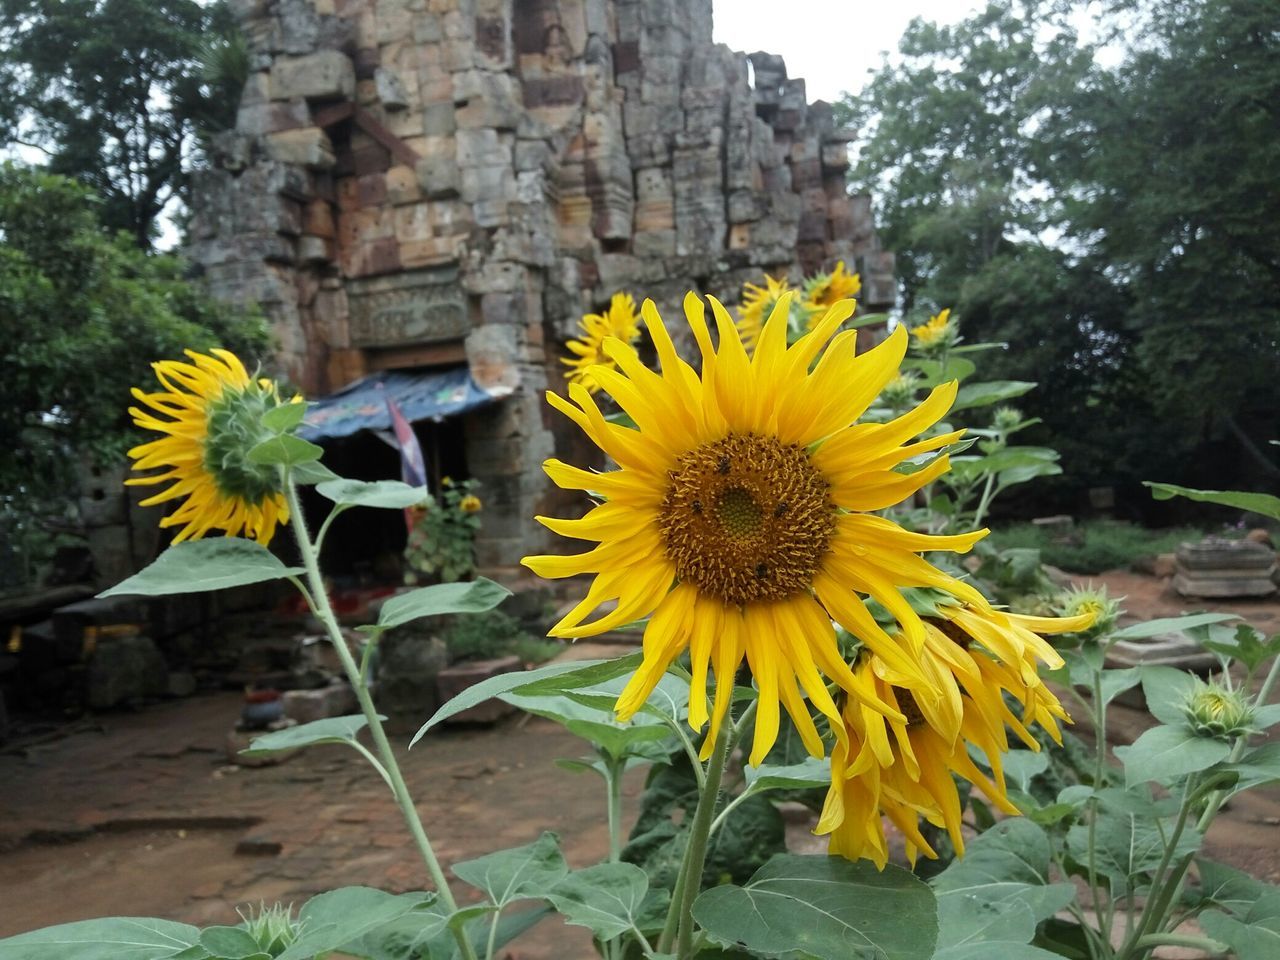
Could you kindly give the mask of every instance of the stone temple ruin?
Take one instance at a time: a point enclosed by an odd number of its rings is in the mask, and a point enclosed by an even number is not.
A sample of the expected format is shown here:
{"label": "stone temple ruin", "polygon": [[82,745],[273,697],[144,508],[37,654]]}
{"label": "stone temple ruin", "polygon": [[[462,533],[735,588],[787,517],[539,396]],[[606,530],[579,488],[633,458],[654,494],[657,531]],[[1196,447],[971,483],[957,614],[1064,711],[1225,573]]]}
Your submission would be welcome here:
{"label": "stone temple ruin", "polygon": [[539,465],[552,454],[583,457],[541,400],[545,388],[562,389],[562,347],[582,313],[599,310],[619,289],[654,299],[667,319],[679,319],[683,293],[693,288],[737,304],[744,283],[767,272],[792,278],[841,260],[862,273],[864,309],[882,309],[893,301],[892,256],[877,245],[868,198],[846,194],[847,131],[835,127],[830,106],[806,101],[804,80],[789,78],[781,57],[740,53],[713,42],[711,0],[233,0],[253,58],[235,129],[218,136],[213,167],[197,175],[190,251],[218,297],[259,305],[275,324],[283,373],[314,398],[378,370],[468,367],[475,384],[502,400],[467,414],[458,438],[467,473],[484,483],[485,523],[477,547],[481,567],[498,572],[541,543],[531,515],[556,509]]}

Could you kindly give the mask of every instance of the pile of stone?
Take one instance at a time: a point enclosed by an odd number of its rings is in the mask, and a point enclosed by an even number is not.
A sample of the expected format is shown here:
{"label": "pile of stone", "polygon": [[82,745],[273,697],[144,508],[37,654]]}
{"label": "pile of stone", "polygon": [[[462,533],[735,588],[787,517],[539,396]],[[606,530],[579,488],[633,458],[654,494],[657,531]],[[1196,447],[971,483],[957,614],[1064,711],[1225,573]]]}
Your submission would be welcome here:
{"label": "pile of stone", "polygon": [[1207,538],[1197,543],[1182,543],[1177,550],[1173,586],[1182,596],[1222,598],[1237,597],[1265,597],[1275,593],[1276,552],[1266,544],[1250,539],[1232,540],[1220,538]]}

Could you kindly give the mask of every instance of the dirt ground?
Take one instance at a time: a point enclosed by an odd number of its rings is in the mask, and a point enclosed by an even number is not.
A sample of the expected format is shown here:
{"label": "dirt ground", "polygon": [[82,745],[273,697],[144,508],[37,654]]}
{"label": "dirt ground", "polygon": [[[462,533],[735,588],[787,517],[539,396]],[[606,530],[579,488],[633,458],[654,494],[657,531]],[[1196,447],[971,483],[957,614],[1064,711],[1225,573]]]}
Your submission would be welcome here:
{"label": "dirt ground", "polygon": [[[49,924],[112,914],[161,916],[200,924],[236,922],[235,905],[280,901],[298,904],[314,893],[340,885],[364,884],[394,891],[421,889],[427,881],[386,790],[357,754],[338,746],[303,751],[280,765],[249,769],[229,764],[225,740],[240,707],[239,694],[223,693],[158,704],[139,712],[104,715],[61,739],[0,754],[0,937]],[[483,729],[444,729],[407,752],[405,738],[398,740],[404,771],[444,863],[531,841],[544,829],[558,832],[571,865],[583,866],[603,858],[607,848],[602,786],[556,768],[554,758],[582,756],[584,743],[550,722],[530,717]],[[1219,820],[1205,845],[1209,854],[1272,881],[1280,881],[1280,791],[1270,790],[1239,797]],[[1148,618],[1198,609],[1233,610],[1267,632],[1280,631],[1280,601],[1191,603],[1172,594],[1166,582],[1124,571],[1098,577],[1138,616]],[[595,957],[587,931],[547,919],[518,942],[517,960],[575,960]],[[1115,708],[1114,742],[1130,742],[1151,722],[1143,711]],[[633,818],[644,774],[636,770],[624,785],[624,818]]]}

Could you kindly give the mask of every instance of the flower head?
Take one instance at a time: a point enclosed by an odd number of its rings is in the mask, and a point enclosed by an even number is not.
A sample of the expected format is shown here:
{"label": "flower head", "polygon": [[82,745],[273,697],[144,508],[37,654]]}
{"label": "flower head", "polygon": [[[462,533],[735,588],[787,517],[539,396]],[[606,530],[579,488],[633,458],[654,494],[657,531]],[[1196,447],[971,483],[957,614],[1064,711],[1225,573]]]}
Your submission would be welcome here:
{"label": "flower head", "polygon": [[603,353],[602,346],[606,339],[613,337],[631,344],[639,337],[639,324],[634,300],[629,293],[620,292],[613,295],[608,309],[603,314],[585,314],[580,322],[581,336],[567,341],[566,348],[575,356],[561,359],[561,363],[571,368],[563,375],[572,384],[580,384],[595,394],[600,388],[592,373],[592,368],[601,365],[612,367],[614,363]]}
{"label": "flower head", "polygon": [[[832,781],[817,832],[830,834],[830,852],[853,859],[868,857],[883,867],[889,856],[882,819],[887,817],[906,836],[908,856],[937,856],[918,828],[920,818],[946,830],[959,854],[964,848],[961,826],[962,805],[953,775],[970,782],[995,806],[1008,815],[1019,812],[1008,800],[1002,758],[1009,748],[1006,730],[1011,730],[1030,750],[1041,749],[1028,727],[1038,724],[1060,743],[1059,721],[1070,718],[1037,674],[1037,659],[1057,668],[1063,660],[1037,633],[1065,632],[1085,626],[1085,618],[1070,620],[1022,617],[968,604],[939,607],[937,616],[926,618],[926,636],[920,662],[941,694],[928,698],[905,685],[907,680],[875,654],[865,654],[854,672],[860,685],[900,707],[903,720],[870,713],[859,702],[847,701],[843,713],[845,733],[832,752]],[[984,758],[990,776],[974,761],[971,748]],[[1011,711],[1005,696],[1022,707],[1019,716]]]}
{"label": "flower head", "polygon": [[[773,314],[785,294],[791,291],[786,278],[776,279],[766,273],[764,286],[748,283],[744,285],[744,295],[740,306],[737,327],[743,345],[749,353],[754,350],[765,324]],[[784,311],[784,322],[790,311],[791,298],[787,298],[787,307]]]}
{"label": "flower head", "polygon": [[916,394],[920,386],[922,378],[919,374],[913,371],[905,371],[892,378],[885,386],[880,397],[881,401],[894,410],[902,409],[914,402]]}
{"label": "flower head", "polygon": [[1075,586],[1059,594],[1054,603],[1056,610],[1061,616],[1069,618],[1088,616],[1091,621],[1079,631],[1089,636],[1095,636],[1109,632],[1114,629],[1121,611],[1120,600],[1109,596],[1105,585],[1095,587],[1091,584],[1087,586]]}
{"label": "flower head", "polygon": [[933,351],[955,344],[958,332],[957,325],[950,319],[950,308],[943,310],[926,322],[910,329],[911,336],[916,346],[924,351]]}
{"label": "flower head", "polygon": [[[862,355],[855,355],[856,331],[836,332],[855,307],[850,300],[832,306],[812,331],[786,344],[790,295],[784,295],[760,333],[754,354],[749,356],[731,316],[719,302],[709,297],[719,341],[714,341],[700,300],[691,293],[685,300],[686,317],[701,358],[700,371],[681,359],[652,301],[641,310],[661,363],[661,372],[650,371],[628,345],[613,339],[604,348],[620,370],[598,368],[594,375],[637,427],[608,422],[587,390],[571,384],[569,400],[550,394],[547,401],[575,422],[620,468],[597,474],[550,459],[544,467],[557,486],[590,492],[598,501],[581,519],[537,519],[558,534],[598,544],[584,554],[525,557],[524,564],[543,577],[594,576],[587,594],[551,631],[552,637],[573,638],[595,635],[647,616],[642,663],[616,703],[623,720],[637,712],[675,658],[688,650],[692,674],[689,721],[696,730],[711,722],[704,749],[709,751],[732,698],[735,673],[745,658],[760,692],[751,762],[758,765],[777,738],[781,709],[787,709],[810,752],[819,756],[826,750],[809,711],[811,704],[843,736],[844,726],[827,681],[874,714],[903,720],[900,708],[856,677],[839,653],[833,620],[845,628],[926,702],[939,695],[937,683],[919,664],[927,629],[899,591],[904,586],[935,586],[983,610],[988,604],[976,590],[933,567],[918,554],[930,550],[967,551],[986,531],[948,537],[910,533],[875,513],[913,494],[949,468],[945,454],[909,476],[891,469],[905,459],[956,441],[961,430],[911,442],[945,413],[955,398],[956,384],[939,385],[918,406],[886,424],[854,424],[900,367],[908,339],[902,330]],[[871,595],[898,619],[894,637],[874,621],[861,597]],[[708,670],[715,673],[714,703],[707,709]]]}
{"label": "flower head", "polygon": [[860,273],[848,274],[843,261],[839,261],[834,269],[829,273],[819,273],[807,280],[803,288],[802,307],[810,316],[810,324],[817,321],[828,307],[842,300],[855,297],[860,293],[862,285]]}
{"label": "flower head", "polygon": [[461,498],[458,505],[461,512],[470,514],[478,512],[482,509],[483,504],[480,498],[473,494],[467,494]]}
{"label": "flower head", "polygon": [[181,526],[173,542],[202,537],[211,530],[222,530],[227,536],[244,535],[266,545],[271,539],[278,524],[289,520],[276,466],[251,462],[246,455],[255,444],[273,435],[261,424],[263,413],[282,404],[276,384],[268,379],[250,377],[240,360],[229,351],[214,349],[211,356],[186,350],[190,363],[163,360],[152,365],[163,391],[149,394],[133,387],[132,396],[152,409],[130,408],[135,425],[166,435],[129,450],[136,471],[167,467],[164,472],[126,480],[129,485],[152,485],[173,481],[169,488],[141,502],[144,507],[186,497],[180,507],[160,522],[162,527]]}
{"label": "flower head", "polygon": [[1201,735],[1229,741],[1254,731],[1254,709],[1241,690],[1229,688],[1218,682],[1198,683],[1183,705],[1183,711],[1192,729]]}

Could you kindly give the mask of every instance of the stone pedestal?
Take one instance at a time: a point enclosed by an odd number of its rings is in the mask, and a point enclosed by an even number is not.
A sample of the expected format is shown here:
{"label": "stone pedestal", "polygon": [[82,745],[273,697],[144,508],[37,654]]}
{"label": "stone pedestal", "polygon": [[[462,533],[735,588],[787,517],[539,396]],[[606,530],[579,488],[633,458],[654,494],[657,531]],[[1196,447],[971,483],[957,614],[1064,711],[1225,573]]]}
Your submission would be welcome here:
{"label": "stone pedestal", "polygon": [[1194,597],[1262,597],[1271,595],[1277,589],[1273,580],[1276,569],[1276,553],[1266,545],[1249,539],[1235,540],[1208,538],[1197,543],[1182,543],[1177,550],[1173,585],[1180,595]]}

